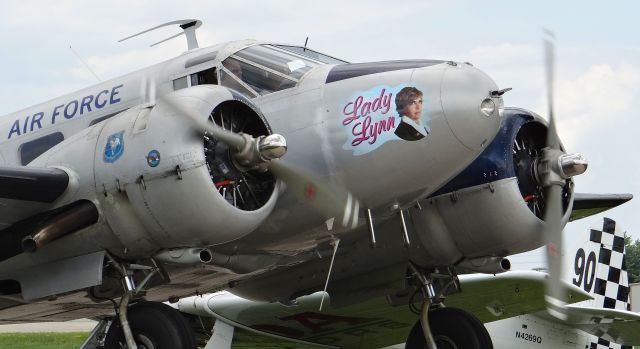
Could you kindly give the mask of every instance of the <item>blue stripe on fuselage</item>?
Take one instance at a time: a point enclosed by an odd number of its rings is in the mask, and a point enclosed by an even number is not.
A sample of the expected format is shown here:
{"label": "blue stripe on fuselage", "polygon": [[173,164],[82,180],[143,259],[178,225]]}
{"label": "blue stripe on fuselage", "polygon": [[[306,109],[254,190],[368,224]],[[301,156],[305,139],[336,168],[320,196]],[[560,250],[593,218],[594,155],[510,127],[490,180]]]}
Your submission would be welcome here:
{"label": "blue stripe on fuselage", "polygon": [[513,144],[520,128],[526,123],[533,120],[534,116],[528,112],[522,109],[510,108],[506,108],[504,112],[499,132],[494,139],[484,151],[466,168],[459,174],[430,196],[436,196],[467,188],[489,183],[499,180],[516,176],[513,160]]}

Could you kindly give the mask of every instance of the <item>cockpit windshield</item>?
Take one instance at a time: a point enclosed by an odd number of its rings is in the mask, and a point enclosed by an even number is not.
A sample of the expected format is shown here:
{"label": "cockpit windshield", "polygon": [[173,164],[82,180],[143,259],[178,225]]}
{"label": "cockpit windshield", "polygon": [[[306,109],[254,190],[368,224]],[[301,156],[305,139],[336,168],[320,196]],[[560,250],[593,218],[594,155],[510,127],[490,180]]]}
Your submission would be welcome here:
{"label": "cockpit windshield", "polygon": [[221,73],[221,84],[249,95],[263,95],[293,87],[298,83],[305,73],[322,63],[271,45],[255,45],[237,52],[222,62],[224,69]]}
{"label": "cockpit windshield", "polygon": [[349,62],[330,56],[308,48],[307,47],[286,45],[277,45],[277,47],[287,51],[293,52],[318,61],[329,64],[345,64]]}

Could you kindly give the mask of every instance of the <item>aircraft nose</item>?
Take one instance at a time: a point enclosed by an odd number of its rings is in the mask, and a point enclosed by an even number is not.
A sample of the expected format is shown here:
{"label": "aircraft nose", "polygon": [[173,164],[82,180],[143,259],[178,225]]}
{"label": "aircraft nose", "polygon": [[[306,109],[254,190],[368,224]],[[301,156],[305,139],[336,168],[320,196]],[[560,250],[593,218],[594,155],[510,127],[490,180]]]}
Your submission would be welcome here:
{"label": "aircraft nose", "polygon": [[441,98],[443,111],[448,124],[457,139],[469,149],[479,149],[486,145],[493,139],[499,128],[503,105],[502,98],[499,94],[497,85],[490,77],[480,70],[468,64],[449,62],[449,66],[444,73],[441,90]]}

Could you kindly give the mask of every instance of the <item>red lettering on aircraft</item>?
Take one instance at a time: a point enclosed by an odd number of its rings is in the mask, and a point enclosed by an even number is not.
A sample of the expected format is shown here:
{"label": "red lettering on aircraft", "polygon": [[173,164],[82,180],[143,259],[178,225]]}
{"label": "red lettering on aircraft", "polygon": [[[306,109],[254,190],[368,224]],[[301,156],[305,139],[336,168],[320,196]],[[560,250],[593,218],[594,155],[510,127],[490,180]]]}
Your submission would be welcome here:
{"label": "red lettering on aircraft", "polygon": [[284,321],[293,320],[312,331],[312,333],[317,333],[330,330],[334,330],[334,328],[328,327],[339,323],[345,323],[349,325],[355,325],[372,321],[372,319],[350,317],[309,312],[301,313],[281,318],[280,319]]}
{"label": "red lettering on aircraft", "polygon": [[304,336],[304,332],[296,329],[283,326],[266,324],[262,324],[260,325],[255,325],[250,327],[256,330],[260,331],[277,334],[292,338],[300,338]]}

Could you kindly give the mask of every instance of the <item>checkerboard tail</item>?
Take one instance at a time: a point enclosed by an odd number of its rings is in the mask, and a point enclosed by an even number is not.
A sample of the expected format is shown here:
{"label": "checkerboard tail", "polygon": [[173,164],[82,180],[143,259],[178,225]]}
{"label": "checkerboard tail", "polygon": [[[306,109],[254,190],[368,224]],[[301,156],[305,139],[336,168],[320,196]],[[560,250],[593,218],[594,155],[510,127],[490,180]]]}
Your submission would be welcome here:
{"label": "checkerboard tail", "polygon": [[[630,310],[629,295],[629,285],[625,259],[624,231],[618,227],[615,221],[605,217],[601,228],[591,229],[590,234],[590,242],[599,245],[595,282],[592,293],[595,298],[595,306],[606,308],[625,310]],[[632,349],[632,346],[627,346],[614,343],[599,337],[597,342],[590,343],[589,349]]]}
{"label": "checkerboard tail", "polygon": [[625,257],[624,231],[619,228],[614,220],[605,217],[601,229],[591,229],[590,236],[590,241],[599,245],[595,281],[592,292],[595,299],[595,306],[613,309],[630,310],[629,295],[629,287],[628,276],[626,268]]}

